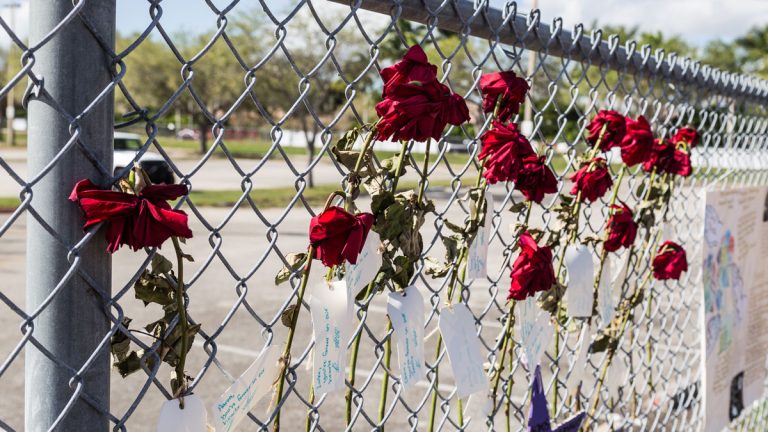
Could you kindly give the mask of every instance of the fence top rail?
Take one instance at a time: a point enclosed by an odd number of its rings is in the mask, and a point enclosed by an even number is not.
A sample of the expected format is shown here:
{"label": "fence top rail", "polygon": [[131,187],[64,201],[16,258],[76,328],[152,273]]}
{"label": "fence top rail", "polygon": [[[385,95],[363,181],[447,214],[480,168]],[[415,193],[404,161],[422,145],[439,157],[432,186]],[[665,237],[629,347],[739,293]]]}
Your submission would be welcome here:
{"label": "fence top rail", "polygon": [[353,12],[362,9],[389,15],[395,20],[403,19],[450,31],[491,40],[517,47],[575,60],[599,67],[605,67],[638,75],[660,76],[671,82],[706,88],[710,91],[727,96],[744,98],[759,103],[768,103],[768,80],[744,74],[727,72],[674,53],[667,53],[662,49],[655,50],[649,45],[640,46],[634,41],[628,41],[622,47],[618,35],[609,35],[604,40],[602,30],[586,31],[583,24],[577,24],[572,31],[564,29],[562,18],[555,18],[551,26],[541,21],[540,10],[534,10],[527,15],[518,14],[516,1],[507,1],[503,9],[490,6],[487,0],[330,0],[337,3],[349,5]]}

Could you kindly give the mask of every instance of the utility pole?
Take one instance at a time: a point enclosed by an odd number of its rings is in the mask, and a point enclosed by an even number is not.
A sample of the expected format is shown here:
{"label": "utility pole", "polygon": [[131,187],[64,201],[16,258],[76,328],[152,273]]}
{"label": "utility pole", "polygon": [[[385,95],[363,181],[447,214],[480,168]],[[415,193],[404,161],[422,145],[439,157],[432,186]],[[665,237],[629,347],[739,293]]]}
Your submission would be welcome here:
{"label": "utility pole", "polygon": [[[531,92],[529,91],[528,99],[524,105],[524,111],[523,122],[521,126],[521,130],[523,134],[530,137],[533,130],[532,111],[532,101]],[[528,49],[527,77],[531,78],[531,91],[533,87],[533,80],[532,78],[535,71],[536,52]],[[531,11],[538,9],[538,0],[532,0]]]}
{"label": "utility pole", "polygon": [[[14,146],[15,144],[13,125],[15,117],[15,108],[14,87],[11,87],[8,92],[7,97],[6,117],[7,125],[7,142],[10,146]],[[21,6],[20,3],[15,3],[7,3],[5,6],[9,11],[9,25],[11,29],[15,31],[15,10]],[[7,72],[7,79],[9,83],[15,74],[11,67],[10,59],[12,58],[14,43],[10,40],[6,62]]]}

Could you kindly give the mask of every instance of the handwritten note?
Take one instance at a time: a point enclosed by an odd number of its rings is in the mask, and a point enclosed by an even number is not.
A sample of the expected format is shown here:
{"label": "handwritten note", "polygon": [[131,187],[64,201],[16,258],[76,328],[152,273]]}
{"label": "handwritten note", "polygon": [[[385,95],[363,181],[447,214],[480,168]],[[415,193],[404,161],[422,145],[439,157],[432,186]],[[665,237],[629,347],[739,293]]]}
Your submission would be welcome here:
{"label": "handwritten note", "polygon": [[554,330],[549,321],[548,315],[544,313],[537,307],[535,297],[531,297],[523,301],[517,303],[517,307],[519,311],[520,321],[520,335],[525,354],[525,360],[528,367],[534,367],[540,364],[545,350],[551,342],[554,336]]}
{"label": "handwritten note", "polygon": [[350,291],[353,297],[370,283],[375,277],[382,264],[382,257],[380,252],[381,242],[380,237],[375,231],[369,231],[362,250],[357,259],[357,264],[346,263],[345,280]]}
{"label": "handwritten note", "polygon": [[487,278],[487,268],[488,246],[492,229],[493,209],[494,204],[492,194],[488,191],[485,192],[486,206],[486,213],[484,225],[479,226],[476,234],[468,250],[467,271],[467,277],[473,279]]}
{"label": "handwritten note", "polygon": [[603,264],[601,276],[598,286],[598,290],[597,294],[598,300],[598,312],[601,318],[600,326],[601,328],[606,325],[612,320],[615,310],[614,299],[612,293],[613,282],[612,277],[612,260],[608,257]]}
{"label": "handwritten note", "polygon": [[216,430],[220,432],[228,432],[234,430],[256,403],[270,392],[274,383],[280,372],[280,359],[284,345],[282,341],[273,340],[271,344],[263,349],[253,363],[221,396],[212,408],[215,417],[214,421]]}
{"label": "handwritten note", "polygon": [[481,353],[481,345],[474,326],[474,320],[470,311],[465,304],[459,304],[442,309],[438,324],[448,355],[456,384],[458,397],[463,398],[477,392],[487,390],[487,380],[483,368],[483,359]]}
{"label": "handwritten note", "polygon": [[184,396],[184,409],[180,408],[178,399],[169,400],[163,404],[158,421],[157,428],[158,432],[207,432],[207,415],[203,401],[195,395]]}
{"label": "handwritten note", "polygon": [[349,312],[349,301],[346,281],[341,281],[318,284],[313,289],[310,303],[315,343],[313,361],[313,383],[316,394],[320,395],[345,388],[345,371],[347,364],[346,346],[349,338],[351,319]]}
{"label": "handwritten note", "polygon": [[591,317],[593,308],[593,293],[594,275],[593,260],[591,252],[585,247],[581,245],[567,249],[565,256],[568,279],[566,292],[567,312],[570,317]]}
{"label": "handwritten note", "polygon": [[424,349],[424,299],[415,286],[408,286],[403,294],[394,292],[389,294],[387,312],[391,320],[397,345],[402,384],[404,388],[412,387],[418,382],[426,379],[426,373]]}

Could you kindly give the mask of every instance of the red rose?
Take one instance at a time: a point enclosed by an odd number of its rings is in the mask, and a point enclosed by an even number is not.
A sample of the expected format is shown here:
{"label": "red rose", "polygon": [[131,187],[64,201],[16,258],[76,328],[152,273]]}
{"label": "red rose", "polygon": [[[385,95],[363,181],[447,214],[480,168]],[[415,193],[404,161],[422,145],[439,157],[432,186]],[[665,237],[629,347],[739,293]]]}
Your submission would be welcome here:
{"label": "red rose", "polygon": [[426,55],[420,45],[414,45],[407,51],[402,60],[388,67],[381,70],[380,75],[385,83],[382,96],[386,98],[390,88],[395,85],[408,83],[413,81],[424,82],[428,82],[436,79],[437,75],[437,67],[429,63]]}
{"label": "red rose", "polygon": [[529,200],[540,203],[546,193],[553,193],[557,192],[558,182],[551,169],[546,165],[544,156],[531,155],[522,159],[522,165],[515,183],[515,187]]}
{"label": "red rose", "polygon": [[656,139],[648,157],[643,163],[642,167],[645,171],[649,172],[655,169],[657,173],[668,173],[688,177],[691,173],[690,156],[686,152],[676,149],[674,145],[668,141]]}
{"label": "red rose", "polygon": [[524,300],[537,292],[549,290],[555,282],[555,276],[552,261],[552,253],[550,247],[545,246],[540,247],[528,232],[524,232],[518,239],[518,244],[521,250],[520,254],[514,262],[511,273],[511,284],[507,299]]}
{"label": "red rose", "polygon": [[528,82],[524,79],[519,77],[512,71],[504,71],[485,74],[481,76],[478,85],[483,97],[483,103],[482,108],[485,113],[493,113],[500,97],[500,108],[497,114],[498,121],[505,122],[518,113],[520,105],[524,102],[526,94],[529,89]]}
{"label": "red rose", "polygon": [[[587,128],[589,132],[586,140],[594,146],[600,139],[600,151],[606,151],[614,147],[619,147],[626,133],[626,118],[614,110],[601,110],[590,123]],[[601,140],[600,138],[601,132],[603,135]],[[605,131],[603,133],[603,127],[605,127]]]}
{"label": "red rose", "polygon": [[127,245],[135,251],[144,247],[159,247],[171,236],[191,238],[192,233],[188,226],[188,217],[184,211],[174,209],[166,202],[178,198],[189,193],[185,185],[150,185],[145,187],[136,195],[120,192],[100,189],[86,178],[76,184],[69,199],[79,205],[85,216],[84,230],[93,225],[103,222],[107,223],[105,235],[108,244],[107,251],[113,253],[122,245]]}
{"label": "red rose", "polygon": [[621,206],[615,205],[611,205],[612,215],[607,219],[606,228],[608,232],[608,237],[604,242],[603,246],[606,251],[613,252],[617,250],[621,247],[628,247],[632,245],[635,240],[637,232],[637,225],[633,218],[633,212],[625,203],[621,202]]}
{"label": "red rose", "polygon": [[679,245],[670,241],[666,241],[660,247],[652,264],[654,278],[658,280],[678,279],[683,271],[687,271],[688,265],[685,250]]}
{"label": "red rose", "polygon": [[699,141],[699,135],[696,129],[688,127],[683,127],[678,130],[676,134],[672,137],[671,142],[676,145],[681,143],[685,143],[689,148],[695,147]]}
{"label": "red rose", "polygon": [[353,215],[339,207],[333,206],[326,209],[318,215],[312,218],[310,224],[310,243],[315,249],[313,258],[320,259],[324,265],[329,267],[342,264],[345,259],[352,264],[356,264],[358,255],[361,251],[375,217],[369,213],[361,213],[357,215]]}
{"label": "red rose", "polygon": [[380,118],[377,128],[379,134],[378,138],[383,140],[391,137],[395,141],[412,139],[421,142],[431,138],[439,140],[447,124],[457,126],[469,120],[469,111],[463,98],[456,94],[451,93],[451,89],[435,80],[427,82],[413,82],[405,84],[395,84],[389,88],[387,97],[376,105],[376,111]]}
{"label": "red rose", "polygon": [[478,159],[485,160],[483,175],[490,185],[498,182],[515,181],[522,166],[522,158],[536,154],[526,137],[520,133],[515,123],[505,124],[494,120],[490,128],[481,137],[482,149],[478,155]]}
{"label": "red rose", "polygon": [[579,170],[569,178],[575,183],[570,193],[575,196],[581,191],[580,200],[585,201],[593,202],[603,196],[613,183],[611,176],[606,164],[606,160],[602,158],[596,157],[589,162],[583,163]]}
{"label": "red rose", "polygon": [[654,140],[650,125],[644,116],[640,115],[637,120],[626,119],[626,133],[620,145],[622,159],[627,166],[633,166],[646,160],[651,152]]}

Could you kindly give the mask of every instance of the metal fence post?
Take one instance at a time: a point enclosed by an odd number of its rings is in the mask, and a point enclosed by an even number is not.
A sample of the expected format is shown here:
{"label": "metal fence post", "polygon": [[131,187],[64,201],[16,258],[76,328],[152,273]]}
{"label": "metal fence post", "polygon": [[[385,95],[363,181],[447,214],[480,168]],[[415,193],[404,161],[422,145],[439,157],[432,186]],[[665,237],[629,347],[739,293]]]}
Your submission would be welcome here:
{"label": "metal fence post", "polygon": [[[85,177],[103,185],[112,169],[113,93],[92,107],[82,118],[78,118],[111,82],[110,58],[96,40],[94,34],[113,47],[115,34],[115,0],[81,1],[76,6],[93,26],[93,32],[86,27],[80,16],[75,16],[35,53],[34,73],[43,79],[42,89],[28,104],[29,124],[28,165],[30,180],[52,161],[56,161],[51,171],[32,187],[32,212],[27,219],[27,311],[31,314],[52,296],[52,300],[33,321],[33,338],[44,350],[32,345],[27,346],[25,362],[25,430],[44,431],[55,425],[58,431],[108,431],[110,366],[108,342],[96,353],[98,345],[106,339],[111,326],[102,295],[109,296],[111,289],[111,258],[105,251],[105,242],[100,234],[72,254],[72,248],[83,237],[81,211],[67,199],[76,181]],[[31,0],[30,40],[33,47],[73,11],[73,2],[64,0]],[[85,152],[76,145],[59,155],[60,151],[77,133]],[[88,154],[109,171],[105,173],[98,170]]]}

